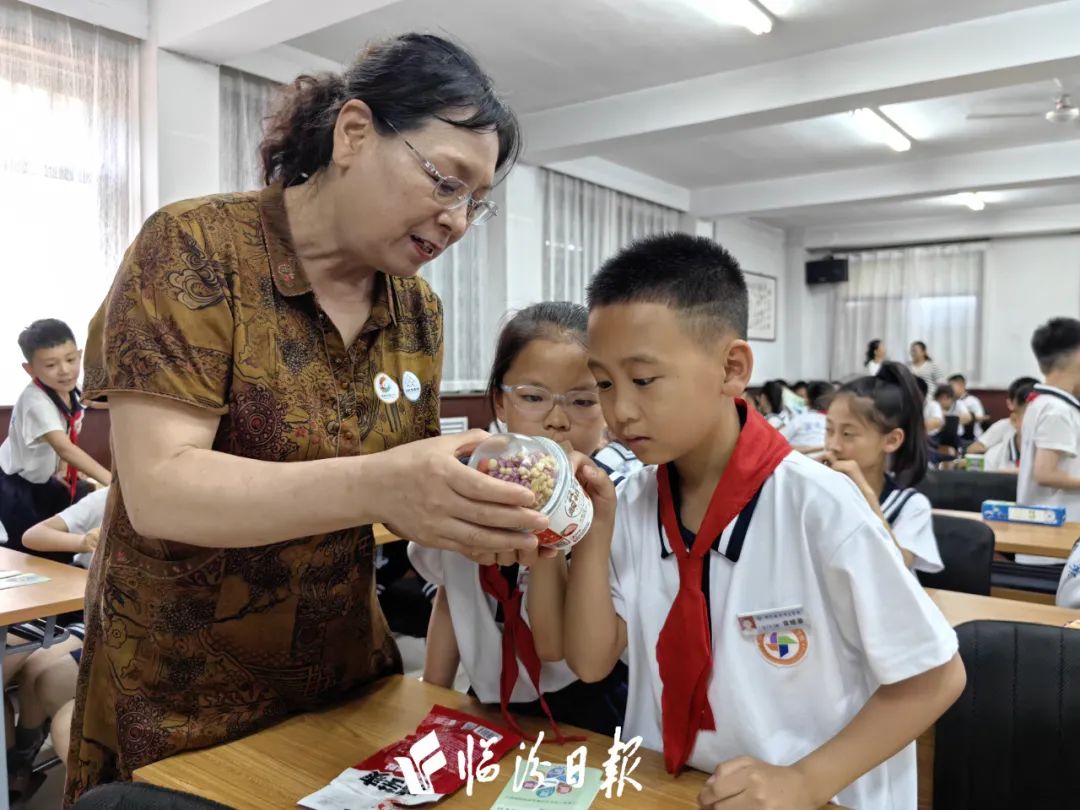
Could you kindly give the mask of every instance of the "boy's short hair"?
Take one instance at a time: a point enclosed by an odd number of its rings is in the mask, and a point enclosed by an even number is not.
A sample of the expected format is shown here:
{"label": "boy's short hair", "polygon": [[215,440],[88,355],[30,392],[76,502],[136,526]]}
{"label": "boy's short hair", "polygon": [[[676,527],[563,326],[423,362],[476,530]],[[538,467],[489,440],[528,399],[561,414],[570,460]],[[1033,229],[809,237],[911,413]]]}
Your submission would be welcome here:
{"label": "boy's short hair", "polygon": [[1042,372],[1047,374],[1074,352],[1080,349],[1080,319],[1062,317],[1052,319],[1038,328],[1034,333],[1031,342],[1031,346]]}
{"label": "boy's short hair", "polygon": [[33,322],[21,332],[18,338],[18,343],[27,362],[31,362],[36,351],[56,347],[68,342],[76,343],[75,336],[67,324],[57,319],[42,319]]}
{"label": "boy's short hair", "polygon": [[1013,381],[1009,386],[1007,390],[1007,398],[1015,404],[1024,404],[1036,384],[1038,384],[1038,379],[1031,377],[1020,377]]}
{"label": "boy's short hair", "polygon": [[589,310],[619,303],[658,303],[679,311],[706,335],[713,336],[728,330],[745,340],[748,326],[748,300],[745,279],[736,259],[720,245],[711,239],[679,233],[667,233],[647,237],[635,242],[606,261],[590,282],[588,289]]}
{"label": "boy's short hair", "polygon": [[954,374],[948,378],[948,383],[958,382],[964,384],[966,387],[966,379],[964,375],[960,374]]}
{"label": "boy's short hair", "polygon": [[955,398],[955,393],[950,385],[939,385],[935,392],[935,399],[939,399],[943,397],[947,397],[953,399]]}

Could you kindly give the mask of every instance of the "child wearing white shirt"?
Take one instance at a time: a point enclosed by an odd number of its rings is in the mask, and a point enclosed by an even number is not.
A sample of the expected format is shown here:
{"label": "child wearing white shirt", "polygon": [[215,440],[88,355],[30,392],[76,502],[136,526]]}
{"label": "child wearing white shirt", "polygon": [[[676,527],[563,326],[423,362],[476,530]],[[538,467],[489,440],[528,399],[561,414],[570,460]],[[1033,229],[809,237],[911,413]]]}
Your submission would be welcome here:
{"label": "child wearing white shirt", "polygon": [[[1021,430],[1021,454],[1017,496],[1018,503],[1029,505],[1063,506],[1066,510],[1066,521],[1080,521],[1080,383],[1080,319],[1056,318],[1038,328],[1032,337],[1032,347],[1047,382],[1033,386],[1033,399],[1028,403]],[[1017,562],[1044,564],[1058,561],[1046,558],[1017,555]]]}
{"label": "child wearing white shirt", "polygon": [[[754,369],[747,331],[747,291],[742,273],[732,256],[709,239],[671,234],[642,239],[607,262],[590,282],[589,354],[609,428],[648,465],[629,479],[617,500],[611,481],[581,456],[575,458],[596,510],[592,531],[575,549],[567,583],[563,619],[566,661],[585,680],[600,680],[627,654],[631,673],[624,737],[642,736],[644,746],[663,751],[669,772],[687,765],[713,773],[698,801],[705,808],[727,800],[742,808],[818,807],[835,798],[847,808],[914,807],[917,799],[913,740],[961,693],[965,679],[952,629],[904,566],[896,544],[849,479],[796,452],[741,398]],[[533,571],[533,580],[552,575],[553,566],[543,559]]]}

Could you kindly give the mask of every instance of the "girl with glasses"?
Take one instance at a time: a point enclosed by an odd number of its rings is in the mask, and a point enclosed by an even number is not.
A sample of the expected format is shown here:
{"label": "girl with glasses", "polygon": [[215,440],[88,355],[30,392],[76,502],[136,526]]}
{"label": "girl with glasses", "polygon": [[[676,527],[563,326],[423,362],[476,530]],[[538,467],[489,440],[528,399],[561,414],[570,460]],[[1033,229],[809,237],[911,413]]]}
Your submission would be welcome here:
{"label": "girl with glasses", "polygon": [[[562,660],[560,650],[538,649],[530,641],[531,653],[516,655],[518,676],[509,694],[501,694],[502,650],[507,621],[515,623],[514,634],[519,636],[528,612],[528,569],[516,565],[481,567],[463,556],[410,544],[409,558],[422,577],[439,585],[428,630],[424,680],[447,687],[453,683],[460,663],[476,696],[483,702],[499,705],[503,697],[514,713],[547,713],[553,722],[564,722],[610,735],[622,721],[625,708],[626,669],[621,667],[599,684],[582,684]],[[587,365],[586,338],[588,314],[585,306],[564,302],[545,302],[520,311],[502,328],[487,389],[496,415],[510,432],[543,436],[590,456],[604,448],[604,422],[594,378]],[[542,661],[537,685],[528,675],[528,659]],[[485,586],[485,579],[495,573],[506,582],[505,590]],[[520,594],[520,608],[511,606]],[[625,448],[620,449],[640,467]]]}

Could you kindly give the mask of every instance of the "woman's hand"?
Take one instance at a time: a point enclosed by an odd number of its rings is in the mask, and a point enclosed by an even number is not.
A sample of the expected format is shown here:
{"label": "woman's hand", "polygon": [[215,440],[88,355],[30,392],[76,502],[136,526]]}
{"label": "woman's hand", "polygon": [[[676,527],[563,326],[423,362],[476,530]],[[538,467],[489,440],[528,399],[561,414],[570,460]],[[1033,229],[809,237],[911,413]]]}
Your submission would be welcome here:
{"label": "woman's hand", "polygon": [[488,476],[461,463],[457,457],[468,454],[490,434],[480,429],[465,433],[423,440],[400,446],[381,454],[386,465],[384,523],[398,535],[421,545],[457,551],[482,564],[531,564],[538,556],[538,539],[532,532],[547,528],[548,520],[532,508],[536,497],[529,489]]}

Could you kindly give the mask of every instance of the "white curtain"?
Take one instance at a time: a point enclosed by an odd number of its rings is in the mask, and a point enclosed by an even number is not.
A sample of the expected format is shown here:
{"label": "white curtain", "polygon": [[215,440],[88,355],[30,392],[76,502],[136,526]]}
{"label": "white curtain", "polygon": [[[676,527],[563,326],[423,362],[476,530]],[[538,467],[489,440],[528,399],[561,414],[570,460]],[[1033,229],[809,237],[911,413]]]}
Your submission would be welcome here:
{"label": "white curtain", "polygon": [[264,186],[258,151],[263,132],[264,120],[269,113],[274,96],[280,84],[222,66],[220,70],[220,187],[223,192],[247,191],[260,188]]}
{"label": "white curtain", "polygon": [[494,346],[486,345],[481,325],[489,297],[486,284],[488,261],[486,225],[469,229],[464,237],[441,256],[424,267],[423,275],[442,299],[444,310],[444,358],[442,388],[443,392],[482,390],[486,385]]}
{"label": "white curtain", "polygon": [[680,214],[677,210],[649,202],[594,184],[544,169],[544,205],[543,292],[545,300],[567,300],[584,304],[587,285],[591,277],[605,260],[636,239],[655,233],[679,230]]}
{"label": "white curtain", "polygon": [[884,340],[890,360],[908,362],[910,343],[920,340],[927,344],[929,354],[945,374],[961,373],[976,381],[981,375],[980,329],[985,243],[963,245],[947,245],[849,254],[849,281],[837,286],[835,293],[835,324],[831,370],[832,378],[838,379],[862,372],[867,344],[874,339]]}
{"label": "white curtain", "polygon": [[0,404],[12,404],[27,381],[16,340],[19,332],[34,319],[53,317],[67,321],[83,345],[88,322],[106,293],[122,255],[140,223],[139,123],[138,112],[138,43],[134,40],[11,0],[0,0],[0,201],[0,240],[4,253],[4,286],[0,298]]}

